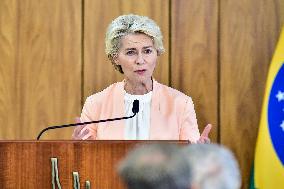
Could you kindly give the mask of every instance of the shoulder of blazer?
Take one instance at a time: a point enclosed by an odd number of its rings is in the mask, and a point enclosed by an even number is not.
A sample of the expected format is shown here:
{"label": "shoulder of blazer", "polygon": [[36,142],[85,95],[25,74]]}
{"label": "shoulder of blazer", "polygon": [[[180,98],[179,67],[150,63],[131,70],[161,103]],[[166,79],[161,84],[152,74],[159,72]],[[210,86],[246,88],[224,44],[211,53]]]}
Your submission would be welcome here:
{"label": "shoulder of blazer", "polygon": [[184,101],[188,101],[191,97],[190,97],[183,93],[175,89],[170,87],[157,82],[156,80],[154,86],[154,90],[153,92],[158,95],[158,94],[164,96],[178,100]]}
{"label": "shoulder of blazer", "polygon": [[93,104],[95,103],[96,104],[101,103],[108,99],[109,99],[109,97],[117,94],[118,93],[122,93],[123,91],[123,82],[116,82],[118,83],[114,83],[109,86],[101,91],[92,95],[88,97],[87,96],[86,103],[87,101]]}

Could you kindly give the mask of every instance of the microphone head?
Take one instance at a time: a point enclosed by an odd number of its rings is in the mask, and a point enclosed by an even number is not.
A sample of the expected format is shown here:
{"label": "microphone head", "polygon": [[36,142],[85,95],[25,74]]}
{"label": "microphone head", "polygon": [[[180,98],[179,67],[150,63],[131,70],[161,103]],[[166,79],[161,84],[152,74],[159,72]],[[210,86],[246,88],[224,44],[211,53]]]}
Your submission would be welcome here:
{"label": "microphone head", "polygon": [[134,100],[133,104],[132,111],[134,114],[139,112],[139,100]]}

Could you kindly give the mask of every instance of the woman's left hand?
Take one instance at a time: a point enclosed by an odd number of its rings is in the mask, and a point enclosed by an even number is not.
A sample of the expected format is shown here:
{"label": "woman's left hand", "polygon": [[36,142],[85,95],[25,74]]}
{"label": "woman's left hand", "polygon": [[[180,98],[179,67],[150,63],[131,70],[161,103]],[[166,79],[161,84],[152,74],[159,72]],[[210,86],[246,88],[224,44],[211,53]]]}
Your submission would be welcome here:
{"label": "woman's left hand", "polygon": [[208,124],[204,129],[198,141],[197,142],[197,143],[202,144],[210,143],[210,140],[208,136],[211,130],[212,126],[211,124]]}

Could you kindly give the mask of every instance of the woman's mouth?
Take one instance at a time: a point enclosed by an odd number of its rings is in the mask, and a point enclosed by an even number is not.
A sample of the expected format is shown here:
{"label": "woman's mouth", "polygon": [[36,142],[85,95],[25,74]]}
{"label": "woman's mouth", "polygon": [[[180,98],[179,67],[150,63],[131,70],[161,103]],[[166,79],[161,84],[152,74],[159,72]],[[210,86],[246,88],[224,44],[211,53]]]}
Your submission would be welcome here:
{"label": "woman's mouth", "polygon": [[142,69],[134,71],[136,73],[140,75],[143,75],[146,71],[146,69]]}

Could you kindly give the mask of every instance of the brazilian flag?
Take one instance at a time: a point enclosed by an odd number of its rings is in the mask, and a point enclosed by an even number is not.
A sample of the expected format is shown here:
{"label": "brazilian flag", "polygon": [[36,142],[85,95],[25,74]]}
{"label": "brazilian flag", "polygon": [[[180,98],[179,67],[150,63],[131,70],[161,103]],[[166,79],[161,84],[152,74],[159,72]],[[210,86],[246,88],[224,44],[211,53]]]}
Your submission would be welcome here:
{"label": "brazilian flag", "polygon": [[253,172],[250,187],[252,189],[284,189],[284,26],[283,28],[277,46],[270,65],[266,86],[264,99],[262,109],[257,141],[256,146]]}

